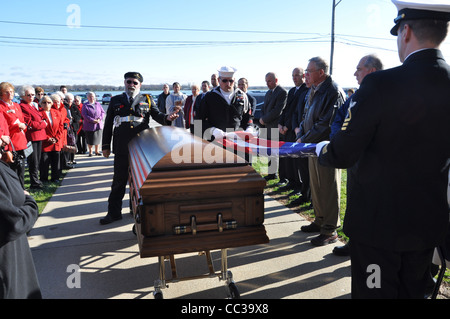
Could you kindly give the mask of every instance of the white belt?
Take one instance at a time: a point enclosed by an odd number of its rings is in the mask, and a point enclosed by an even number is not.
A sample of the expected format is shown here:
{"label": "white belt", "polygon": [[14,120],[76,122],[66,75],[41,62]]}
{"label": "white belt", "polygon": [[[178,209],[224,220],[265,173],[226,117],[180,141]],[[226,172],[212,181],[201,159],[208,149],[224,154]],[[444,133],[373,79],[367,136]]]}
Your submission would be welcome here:
{"label": "white belt", "polygon": [[144,121],[144,118],[135,116],[129,116],[121,117],[117,115],[114,119],[113,124],[114,122],[114,127],[117,127],[121,125],[121,123],[128,122],[139,122],[139,123]]}

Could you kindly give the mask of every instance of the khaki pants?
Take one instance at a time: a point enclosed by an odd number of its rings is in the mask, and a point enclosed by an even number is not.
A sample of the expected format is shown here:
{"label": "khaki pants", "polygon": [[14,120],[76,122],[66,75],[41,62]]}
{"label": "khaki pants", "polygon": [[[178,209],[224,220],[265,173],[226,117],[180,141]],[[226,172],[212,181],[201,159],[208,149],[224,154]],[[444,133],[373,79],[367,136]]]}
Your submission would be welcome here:
{"label": "khaki pants", "polygon": [[315,216],[314,223],[321,227],[321,234],[330,235],[340,226],[340,198],[341,176],[341,170],[320,165],[317,157],[309,157],[309,166],[310,182],[312,203],[314,208]]}

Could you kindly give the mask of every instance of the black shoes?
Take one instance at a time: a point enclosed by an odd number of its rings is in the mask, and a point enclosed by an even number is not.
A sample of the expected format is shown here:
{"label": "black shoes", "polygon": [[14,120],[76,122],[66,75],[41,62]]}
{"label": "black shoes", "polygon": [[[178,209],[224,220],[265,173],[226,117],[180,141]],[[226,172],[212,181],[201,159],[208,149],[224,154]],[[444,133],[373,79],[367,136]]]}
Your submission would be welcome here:
{"label": "black shoes", "polygon": [[43,184],[36,184],[38,185],[34,185],[30,186],[30,190],[42,190],[44,188]]}
{"label": "black shoes", "polygon": [[348,242],[343,246],[338,246],[334,248],[332,252],[336,255],[339,256],[350,256],[350,242]]}
{"label": "black shoes", "polygon": [[114,217],[109,216],[111,215],[106,215],[104,218],[100,219],[100,224],[103,225],[109,224],[115,221],[121,220],[122,218],[122,216]]}
{"label": "black shoes", "polygon": [[302,226],[301,229],[302,232],[312,233],[313,232],[320,232],[321,228],[321,227],[314,223],[309,224],[311,225]]}
{"label": "black shoes", "polygon": [[264,178],[266,181],[273,180],[278,178],[276,174],[268,174],[270,175],[266,175]]}
{"label": "black shoes", "polygon": [[330,235],[321,234],[311,240],[311,244],[315,246],[323,246],[329,244],[334,243],[338,240],[338,236],[336,232],[332,232],[334,233]]}
{"label": "black shoes", "polygon": [[291,188],[290,186],[288,187],[286,186],[290,185],[289,180],[285,179],[280,179],[280,180],[275,186],[279,187],[279,191],[282,188],[290,189]]}

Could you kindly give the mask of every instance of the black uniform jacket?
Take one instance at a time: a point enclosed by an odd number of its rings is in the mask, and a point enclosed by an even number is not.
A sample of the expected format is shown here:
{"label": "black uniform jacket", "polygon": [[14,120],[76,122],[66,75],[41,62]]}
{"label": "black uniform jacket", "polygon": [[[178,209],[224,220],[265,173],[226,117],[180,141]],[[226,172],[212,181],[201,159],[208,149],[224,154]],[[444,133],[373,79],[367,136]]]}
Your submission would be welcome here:
{"label": "black uniform jacket", "polygon": [[375,72],[366,76],[350,106],[348,116],[341,129],[323,149],[319,159],[320,164],[344,168],[352,167],[348,180],[347,210],[344,225],[344,231],[350,238],[374,247],[396,251],[420,250],[435,247],[443,240],[449,221],[449,208],[447,202],[448,161],[450,157],[450,69],[439,50],[429,49],[411,54],[401,66],[388,70]]}
{"label": "black uniform jacket", "polygon": [[[203,128],[203,132],[213,127],[218,128],[226,132],[227,129],[236,130],[241,129],[245,130],[248,126],[252,126],[253,122],[253,116],[246,93],[239,89],[235,89],[234,94],[231,99],[231,104],[230,106],[220,92],[220,88],[216,87],[205,95],[201,101],[200,109]],[[205,134],[205,139],[209,139],[208,134]]]}
{"label": "black uniform jacket", "polygon": [[[106,115],[102,139],[102,150],[111,150],[111,141],[113,138],[113,152],[116,154],[128,154],[128,144],[132,138],[145,129],[149,128],[150,116],[159,123],[163,125],[170,125],[170,121],[166,121],[166,114],[159,111],[150,95],[142,94],[138,94],[134,100],[133,105],[130,105],[127,95],[125,93],[112,97]],[[133,116],[143,118],[143,122],[123,122],[118,126],[114,128],[114,119],[117,117],[124,117]]]}

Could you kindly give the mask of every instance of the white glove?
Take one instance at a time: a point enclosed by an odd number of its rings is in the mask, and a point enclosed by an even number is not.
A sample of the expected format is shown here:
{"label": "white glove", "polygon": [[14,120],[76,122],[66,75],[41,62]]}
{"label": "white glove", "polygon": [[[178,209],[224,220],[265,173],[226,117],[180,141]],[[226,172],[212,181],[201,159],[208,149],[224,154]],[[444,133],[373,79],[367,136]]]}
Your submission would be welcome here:
{"label": "white glove", "polygon": [[318,157],[320,155],[322,148],[329,144],[331,142],[329,141],[321,141],[323,142],[319,142],[316,146],[316,150],[315,151]]}
{"label": "white glove", "polygon": [[254,137],[258,137],[258,133],[260,133],[256,131],[252,126],[248,126],[246,130],[245,131],[245,132],[250,134],[254,136]]}
{"label": "white glove", "polygon": [[217,128],[215,128],[212,130],[212,134],[215,138],[216,139],[223,139],[225,136],[225,132]]}
{"label": "white glove", "polygon": [[229,140],[235,140],[240,139],[238,135],[234,132],[228,132],[224,133],[226,138]]}

